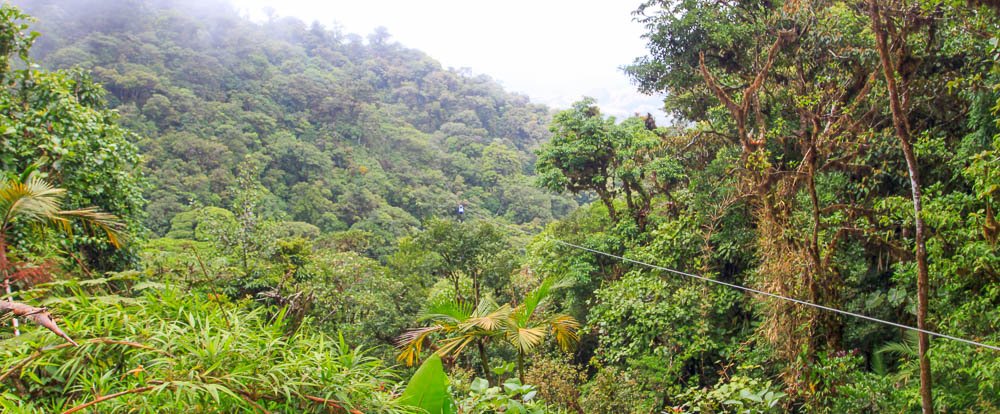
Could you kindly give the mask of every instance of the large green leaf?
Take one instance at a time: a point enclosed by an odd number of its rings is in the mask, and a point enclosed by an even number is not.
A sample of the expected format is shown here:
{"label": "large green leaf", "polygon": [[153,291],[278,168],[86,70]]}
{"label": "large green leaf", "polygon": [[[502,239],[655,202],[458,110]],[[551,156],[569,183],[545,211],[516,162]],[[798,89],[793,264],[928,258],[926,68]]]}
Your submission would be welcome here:
{"label": "large green leaf", "polygon": [[423,363],[410,380],[399,401],[402,404],[420,408],[431,414],[450,414],[454,413],[452,400],[448,390],[448,379],[444,371],[440,356],[433,354]]}

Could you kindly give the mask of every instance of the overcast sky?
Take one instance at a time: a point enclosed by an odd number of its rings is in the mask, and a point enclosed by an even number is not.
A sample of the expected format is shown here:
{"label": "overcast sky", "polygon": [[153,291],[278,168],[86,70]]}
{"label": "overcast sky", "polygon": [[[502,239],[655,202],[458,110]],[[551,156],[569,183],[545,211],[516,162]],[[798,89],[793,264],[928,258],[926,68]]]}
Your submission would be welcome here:
{"label": "overcast sky", "polygon": [[645,52],[642,26],[632,20],[631,12],[638,6],[640,0],[424,0],[375,0],[361,1],[339,0],[231,0],[246,15],[255,20],[263,19],[265,7],[273,8],[279,16],[293,16],[308,22],[317,21],[329,27],[336,23],[346,32],[367,35],[380,25],[386,27],[394,40],[405,46],[421,50],[438,60],[446,67],[470,68],[474,74],[486,74],[497,80],[509,90],[526,94],[534,101],[562,109],[585,95],[595,97],[605,113],[621,116],[650,112],[662,119],[661,98],[639,94],[619,68]]}

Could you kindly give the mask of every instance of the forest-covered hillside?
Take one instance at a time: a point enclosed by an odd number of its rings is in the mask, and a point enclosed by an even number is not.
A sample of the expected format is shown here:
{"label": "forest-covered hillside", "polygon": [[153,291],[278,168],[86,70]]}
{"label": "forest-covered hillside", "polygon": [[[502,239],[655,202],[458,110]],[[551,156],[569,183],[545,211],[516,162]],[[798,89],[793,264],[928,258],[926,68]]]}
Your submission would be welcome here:
{"label": "forest-covered hillside", "polygon": [[324,233],[352,229],[370,232],[380,248],[418,227],[421,220],[452,214],[459,203],[466,203],[471,217],[498,216],[513,223],[538,225],[566,214],[576,203],[566,198],[550,195],[532,186],[533,151],[547,136],[548,109],[505,91],[489,77],[445,68],[426,54],[399,46],[383,29],[364,37],[289,18],[276,17],[259,25],[240,18],[233,7],[222,1],[41,1],[23,2],[24,10],[38,19],[34,28],[42,33],[31,53],[45,69],[84,68],[108,91],[107,103],[121,114],[121,123],[137,135],[148,185],[145,223],[157,236],[169,232],[173,216],[200,206],[230,207],[240,163],[255,170],[268,192],[265,202],[269,211],[285,220],[312,224]]}

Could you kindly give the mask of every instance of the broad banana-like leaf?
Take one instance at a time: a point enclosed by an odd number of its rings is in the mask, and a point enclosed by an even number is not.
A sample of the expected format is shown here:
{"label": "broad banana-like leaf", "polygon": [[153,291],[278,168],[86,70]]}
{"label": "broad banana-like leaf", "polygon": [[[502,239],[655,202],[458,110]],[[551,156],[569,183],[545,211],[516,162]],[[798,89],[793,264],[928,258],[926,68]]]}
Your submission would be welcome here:
{"label": "broad banana-like leaf", "polygon": [[441,359],[437,354],[432,354],[418,369],[410,380],[399,401],[402,404],[420,408],[424,410],[429,414],[454,414],[452,399],[448,391],[448,378],[444,371]]}

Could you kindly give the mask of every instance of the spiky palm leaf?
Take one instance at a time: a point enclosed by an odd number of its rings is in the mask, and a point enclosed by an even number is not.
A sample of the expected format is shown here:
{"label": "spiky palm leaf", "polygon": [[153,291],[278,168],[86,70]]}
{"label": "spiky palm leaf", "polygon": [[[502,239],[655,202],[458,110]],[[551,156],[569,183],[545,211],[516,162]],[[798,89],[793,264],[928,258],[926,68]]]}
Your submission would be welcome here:
{"label": "spiky palm leaf", "polygon": [[[508,340],[523,352],[529,351],[542,342],[547,331],[551,332],[562,349],[567,350],[580,339],[575,331],[579,328],[579,323],[570,315],[558,314],[539,319],[536,314],[543,309],[553,290],[566,286],[565,282],[550,278],[545,278],[540,285],[526,295],[525,299],[515,310],[511,321],[513,325],[511,330],[508,334]],[[535,337],[536,332],[542,332],[540,339]],[[525,338],[518,338],[522,334]]]}
{"label": "spiky palm leaf", "polygon": [[519,326],[525,326],[534,314],[539,308],[544,306],[544,302],[546,301],[550,294],[551,289],[555,282],[553,278],[547,278],[542,281],[540,285],[527,294],[521,304],[516,307],[514,314],[514,318]]}
{"label": "spiky palm leaf", "polygon": [[400,349],[400,353],[396,360],[411,367],[418,362],[425,343],[433,333],[448,333],[458,330],[461,323],[467,320],[474,312],[472,305],[464,301],[443,300],[428,303],[418,318],[419,322],[432,322],[430,326],[412,329],[405,332],[396,339],[396,346]]}
{"label": "spiky palm leaf", "polygon": [[914,377],[918,376],[919,363],[917,347],[918,335],[915,331],[908,330],[904,332],[902,341],[886,344],[877,349],[876,353],[882,355],[889,354],[893,354],[900,358],[900,362],[896,376],[897,380],[904,383],[911,381]]}
{"label": "spiky palm leaf", "polygon": [[466,346],[467,346],[479,337],[476,335],[467,333],[457,336],[443,339],[438,342],[439,347],[436,353],[442,356],[456,356],[462,353]]}
{"label": "spiky palm leaf", "polygon": [[[120,241],[124,228],[124,224],[115,215],[101,211],[94,207],[80,209],[59,211],[57,215],[64,220],[63,222],[68,224],[69,219],[76,219],[88,226],[98,229],[104,232],[109,242],[116,247],[120,247]],[[67,230],[71,229],[68,227],[63,227]]]}
{"label": "spiky palm leaf", "polygon": [[534,317],[537,312],[544,309],[551,296],[553,291],[569,286],[572,282],[568,279],[558,279],[550,277],[544,279],[537,287],[527,294],[521,304],[516,307],[514,314],[514,318],[520,326],[524,326]]}
{"label": "spiky palm leaf", "polygon": [[424,322],[432,322],[430,326],[409,330],[397,338],[397,346],[400,350],[397,360],[411,366],[417,362],[425,342],[432,334],[439,333],[447,336],[438,343],[438,354],[444,356],[460,354],[466,346],[479,338],[498,335],[511,314],[511,308],[507,305],[499,306],[491,300],[483,300],[473,309],[470,303],[462,301],[445,300],[428,304],[417,320]]}
{"label": "spiky palm leaf", "polygon": [[70,210],[62,210],[62,203],[66,190],[54,186],[33,173],[25,179],[0,179],[0,231],[7,231],[12,223],[16,220],[35,226],[50,225],[71,234],[71,220],[77,220],[88,226],[102,230],[107,236],[109,241],[118,247],[124,225],[114,214],[103,212],[93,207]]}
{"label": "spiky palm leaf", "polygon": [[36,176],[31,176],[26,181],[12,180],[0,180],[0,213],[2,217],[0,224],[4,230],[16,219],[22,219],[32,223],[52,222],[58,220],[57,214],[61,209],[61,201],[66,191],[53,186],[46,181]]}
{"label": "spiky palm leaf", "polygon": [[529,353],[544,341],[546,334],[544,327],[536,326],[528,327],[513,327],[509,329],[506,336],[509,342],[521,353]]}
{"label": "spiky palm leaf", "polygon": [[418,361],[423,348],[423,345],[431,334],[442,331],[444,328],[439,325],[430,326],[408,330],[398,337],[396,341],[396,346],[400,349],[400,353],[396,360],[409,366],[413,366]]}

